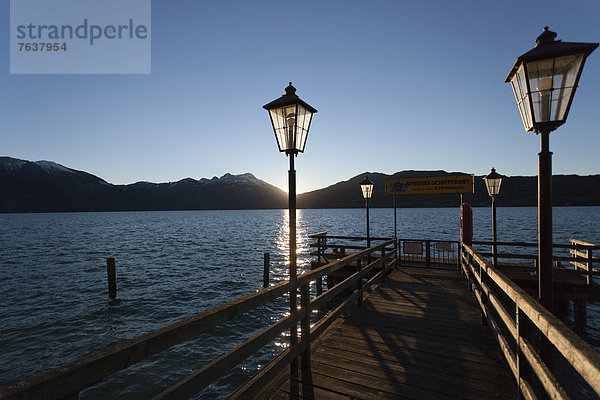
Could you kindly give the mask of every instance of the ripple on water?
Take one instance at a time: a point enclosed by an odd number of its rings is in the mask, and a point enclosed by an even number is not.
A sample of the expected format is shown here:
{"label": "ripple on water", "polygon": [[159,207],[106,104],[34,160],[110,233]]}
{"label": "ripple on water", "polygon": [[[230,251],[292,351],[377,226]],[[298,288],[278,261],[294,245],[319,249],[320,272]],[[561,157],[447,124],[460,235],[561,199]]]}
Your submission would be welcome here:
{"label": "ripple on water", "polygon": [[[240,211],[134,212],[115,213],[0,214],[0,222],[4,234],[0,236],[0,293],[3,303],[0,319],[0,385],[48,369],[119,342],[140,335],[260,289],[262,285],[263,252],[271,254],[271,284],[286,279],[288,275],[287,211],[278,210]],[[144,361],[84,392],[82,396],[89,399],[104,399],[118,395],[122,400],[151,397],[231,349],[285,314],[290,306],[285,297]],[[299,271],[309,269],[308,233],[327,231],[331,234],[358,236],[364,233],[364,209],[346,210],[302,210],[298,212]],[[458,209],[398,209],[398,237],[455,240],[458,236]],[[600,208],[561,208],[554,212],[555,241],[566,242],[572,236],[600,244]],[[222,398],[285,347],[289,337],[287,333],[200,393],[198,399]],[[535,208],[498,208],[498,240],[535,240],[537,225]],[[371,235],[393,237],[393,211],[389,209],[371,209]],[[120,301],[109,301],[106,284],[106,257],[116,257]],[[489,240],[491,236],[489,208],[474,208],[474,231],[478,239]],[[588,311],[591,336],[600,337],[600,313],[597,308]]]}

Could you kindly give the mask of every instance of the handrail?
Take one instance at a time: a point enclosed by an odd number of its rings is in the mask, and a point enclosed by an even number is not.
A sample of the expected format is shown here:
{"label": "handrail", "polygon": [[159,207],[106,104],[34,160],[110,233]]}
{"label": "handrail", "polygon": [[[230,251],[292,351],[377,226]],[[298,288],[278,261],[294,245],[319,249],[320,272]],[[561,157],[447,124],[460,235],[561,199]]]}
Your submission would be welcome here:
{"label": "handrail", "polygon": [[[492,328],[522,392],[528,398],[533,395],[531,383],[527,377],[521,376],[521,362],[526,360],[548,394],[553,398],[566,398],[566,394],[551,371],[522,332],[523,316],[527,318],[551,344],[555,347],[599,396],[600,394],[600,354],[595,350],[542,305],[488,262],[469,245],[462,244],[461,267],[469,279],[484,314]],[[490,310],[499,317],[512,337],[508,338],[516,342],[517,356],[511,350],[507,338],[502,332]],[[514,320],[499,302],[501,297],[508,297],[515,305],[515,318]],[[501,290],[500,294],[495,293],[495,285]]]}
{"label": "handrail", "polygon": [[398,241],[404,241],[425,242],[427,241],[437,243],[443,243],[448,242],[455,243],[459,243],[459,241],[457,240],[451,240],[433,239],[429,239],[409,238],[398,238]]}
{"label": "handrail", "polygon": [[573,238],[570,238],[571,243],[575,245],[582,245],[588,247],[595,247],[595,249],[599,249],[600,247],[599,245],[594,245],[596,244],[585,241]]}
{"label": "handrail", "polygon": [[[159,329],[84,357],[60,367],[29,377],[0,389],[0,399],[19,399],[23,398],[58,399],[77,395],[80,391],[115,373],[173,346],[192,339],[201,333],[276,299],[293,290],[301,289],[301,309],[281,319],[159,395],[156,399],[166,399],[197,392],[234,367],[295,324],[301,321],[302,339],[293,349],[288,349],[273,362],[287,364],[299,354],[303,354],[309,350],[311,338],[316,328],[310,329],[309,318],[312,311],[335,294],[360,280],[358,287],[351,296],[360,298],[359,305],[362,301],[364,286],[361,281],[363,273],[378,266],[382,268],[374,278],[383,279],[395,261],[394,239],[391,239],[298,276],[295,280],[282,282]],[[353,262],[357,263],[358,271],[333,288],[314,299],[310,300],[308,287],[310,283]],[[363,268],[360,261],[379,251],[382,255]]]}
{"label": "handrail", "polygon": [[[600,245],[595,244],[575,239],[570,239],[570,241],[576,243],[569,244],[553,243],[553,248],[574,249],[583,249],[590,248],[594,250],[600,249]],[[499,246],[531,247],[538,247],[538,243],[526,242],[504,242],[498,241],[495,243]],[[491,241],[472,241],[471,244],[474,245],[491,245],[494,243]]]}
{"label": "handrail", "polygon": [[[327,235],[327,232],[319,232],[321,233],[313,234],[309,234],[308,237],[312,239],[316,238],[325,237],[328,239],[338,239],[351,240],[362,241],[366,240],[366,237],[354,236],[347,236],[331,235]],[[383,237],[370,237],[370,240],[388,240],[391,238]]]}
{"label": "handrail", "polygon": [[311,238],[316,238],[318,237],[327,235],[327,231],[322,231],[324,232],[313,233],[315,234],[309,234],[308,237]]}

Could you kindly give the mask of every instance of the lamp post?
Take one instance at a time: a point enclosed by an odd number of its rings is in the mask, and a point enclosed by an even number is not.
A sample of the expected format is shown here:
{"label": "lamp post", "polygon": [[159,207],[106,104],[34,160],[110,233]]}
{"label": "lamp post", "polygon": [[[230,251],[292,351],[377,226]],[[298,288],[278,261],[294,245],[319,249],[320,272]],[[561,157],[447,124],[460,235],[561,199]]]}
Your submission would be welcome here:
{"label": "lamp post", "polygon": [[525,129],[540,134],[541,150],[538,154],[538,292],[541,303],[551,311],[553,307],[552,244],[552,207],[551,194],[552,186],[551,177],[552,173],[551,158],[552,154],[549,150],[549,134],[566,121],[581,74],[587,56],[598,47],[598,43],[577,43],[555,40],[557,34],[545,27],[543,33],[536,38],[536,47],[518,57],[505,81],[511,83]]}
{"label": "lamp post", "polygon": [[[551,198],[552,184],[551,152],[549,150],[549,134],[566,121],[582,71],[587,56],[598,47],[598,43],[580,43],[564,42],[555,40],[557,34],[545,27],[543,33],[536,38],[536,46],[531,50],[518,57],[505,81],[511,83],[525,129],[540,135],[541,150],[538,154],[538,296],[542,305],[553,311],[552,229],[552,202]],[[553,346],[543,335],[540,339],[540,355],[545,364],[551,369],[553,365]]]}
{"label": "lamp post", "polygon": [[496,211],[495,196],[499,194],[501,184],[503,177],[502,175],[498,174],[494,168],[492,168],[490,174],[489,174],[483,178],[485,182],[488,192],[492,200],[492,244],[493,262],[493,266],[496,267],[497,265],[497,246],[496,223]]}
{"label": "lamp post", "polygon": [[[289,81],[289,85],[285,89],[285,94],[273,101],[263,106],[269,113],[279,150],[289,156],[290,166],[288,174],[289,188],[288,196],[289,200],[289,248],[290,266],[289,277],[291,285],[290,294],[290,310],[292,315],[297,312],[296,273],[297,258],[296,251],[296,172],[294,166],[294,159],[299,153],[303,153],[313,114],[318,111],[295,95],[296,90]],[[297,325],[290,327],[290,347],[295,346],[297,342]],[[297,369],[297,364],[295,360],[290,368],[293,374]]]}
{"label": "lamp post", "polygon": [[369,201],[372,195],[373,188],[374,184],[369,180],[366,175],[360,184],[362,192],[363,198],[365,199],[366,209],[366,229],[367,247],[370,247],[370,240],[369,207]]}

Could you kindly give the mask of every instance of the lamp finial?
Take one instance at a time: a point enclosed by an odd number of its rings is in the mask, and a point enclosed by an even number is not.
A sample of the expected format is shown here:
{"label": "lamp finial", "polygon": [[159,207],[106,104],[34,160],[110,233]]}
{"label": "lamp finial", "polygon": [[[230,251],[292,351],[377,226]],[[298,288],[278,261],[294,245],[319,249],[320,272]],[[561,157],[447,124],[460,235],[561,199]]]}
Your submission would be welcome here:
{"label": "lamp finial", "polygon": [[286,94],[295,94],[296,90],[296,89],[292,84],[292,82],[289,82],[289,84],[285,89]]}
{"label": "lamp finial", "polygon": [[550,43],[554,42],[557,35],[557,33],[552,31],[550,31],[548,26],[545,26],[543,32],[536,39],[536,46]]}

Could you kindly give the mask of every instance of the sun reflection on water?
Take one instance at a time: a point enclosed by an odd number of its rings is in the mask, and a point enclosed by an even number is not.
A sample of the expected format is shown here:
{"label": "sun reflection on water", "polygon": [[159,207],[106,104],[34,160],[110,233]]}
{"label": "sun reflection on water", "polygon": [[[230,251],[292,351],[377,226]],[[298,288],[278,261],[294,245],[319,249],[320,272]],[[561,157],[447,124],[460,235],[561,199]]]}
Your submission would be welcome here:
{"label": "sun reflection on water", "polygon": [[[276,243],[277,259],[282,261],[273,265],[274,280],[279,281],[289,279],[289,267],[290,263],[289,246],[289,210],[281,210],[281,217],[278,222],[278,231],[276,239]],[[305,219],[303,215],[303,210],[296,210],[296,235],[297,273],[300,274],[310,270],[310,254],[308,232]]]}

